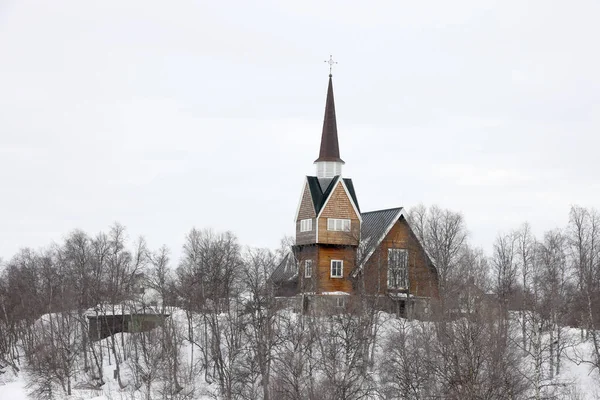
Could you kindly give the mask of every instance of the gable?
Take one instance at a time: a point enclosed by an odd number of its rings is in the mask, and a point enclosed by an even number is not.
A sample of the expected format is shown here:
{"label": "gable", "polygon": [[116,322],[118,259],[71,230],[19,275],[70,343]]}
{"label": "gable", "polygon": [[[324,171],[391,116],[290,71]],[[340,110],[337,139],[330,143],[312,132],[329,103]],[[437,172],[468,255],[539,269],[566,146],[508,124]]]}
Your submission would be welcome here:
{"label": "gable", "polygon": [[[412,296],[423,297],[437,297],[438,280],[437,273],[421,244],[413,232],[404,216],[401,216],[391,224],[391,228],[377,246],[374,252],[364,264],[362,268],[365,286],[370,290],[382,294],[387,293],[392,295],[399,293],[397,286],[388,287],[389,255],[391,250],[398,249],[404,251],[407,256],[405,265],[409,286],[404,286],[401,292],[408,293]],[[405,288],[409,290],[404,292]]]}
{"label": "gable", "polygon": [[[421,245],[412,232],[407,221],[404,216],[400,216],[400,218],[395,222],[390,230],[383,239],[382,243],[386,243],[391,248],[399,248],[415,250],[424,254],[424,250]],[[381,247],[381,242],[378,246]]]}
{"label": "gable", "polygon": [[397,235],[394,228],[399,224],[405,226],[406,236],[405,240],[408,240],[416,246],[423,254],[429,267],[437,274],[435,266],[426,250],[413,231],[405,217],[403,207],[395,208],[364,213],[362,214],[363,220],[361,227],[361,240],[359,248],[360,253],[359,258],[360,262],[357,270],[362,269],[384,240],[393,240],[393,235]]}
{"label": "gable", "polygon": [[340,180],[332,192],[323,208],[321,210],[319,214],[320,217],[331,218],[342,218],[354,220],[359,219],[359,215],[355,209],[351,199],[344,188],[343,184]]}
{"label": "gable", "polygon": [[316,215],[319,215],[322,209],[326,203],[332,192],[338,182],[343,182],[346,190],[351,198],[359,216],[360,214],[360,210],[353,184],[351,179],[347,178],[340,179],[340,175],[333,178],[325,179],[319,179],[314,176],[306,176],[307,184],[309,188],[313,205]]}
{"label": "gable", "polygon": [[[360,234],[361,216],[352,199],[345,185],[344,181],[340,179],[326,200],[322,208],[317,217],[317,235],[316,239],[317,243],[324,243],[329,244],[358,246],[360,239]],[[328,222],[330,218],[337,219],[350,220],[350,231],[329,229]]]}
{"label": "gable", "polygon": [[397,224],[402,224],[406,229],[410,238],[409,240],[413,243],[416,248],[421,252],[425,260],[428,267],[437,275],[437,269],[430,256],[427,250],[421,242],[414,232],[407,219],[403,214]]}

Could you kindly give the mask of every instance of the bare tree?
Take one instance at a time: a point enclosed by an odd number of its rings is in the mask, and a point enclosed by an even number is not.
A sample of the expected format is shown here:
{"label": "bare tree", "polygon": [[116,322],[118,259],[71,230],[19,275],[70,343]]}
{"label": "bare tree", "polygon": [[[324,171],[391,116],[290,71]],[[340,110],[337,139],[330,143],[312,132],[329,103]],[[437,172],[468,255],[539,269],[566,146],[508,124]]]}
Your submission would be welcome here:
{"label": "bare tree", "polygon": [[72,389],[73,380],[78,372],[78,362],[82,348],[81,343],[82,334],[76,313],[63,312],[48,314],[41,318],[35,325],[33,330],[34,338],[34,346],[29,353],[28,371],[31,377],[32,396],[39,396],[43,395],[49,398],[57,391],[52,388],[57,385],[62,389],[63,393],[69,396],[73,394]]}
{"label": "bare tree", "polygon": [[445,289],[448,285],[449,281],[455,277],[455,271],[459,262],[463,246],[466,242],[467,233],[463,216],[459,213],[433,206],[428,209],[422,205],[411,209],[408,217],[417,236],[428,252],[434,259],[439,276],[439,282],[442,289]]}
{"label": "bare tree", "polygon": [[[531,386],[531,397],[536,399],[549,398],[564,398],[565,394],[564,389],[567,382],[556,377],[561,372],[561,362],[564,350],[569,343],[563,333],[563,327],[568,306],[568,271],[565,254],[565,238],[561,231],[550,231],[545,234],[542,241],[536,242],[532,239],[519,245],[521,254],[518,259],[527,264],[526,286],[526,308],[522,309],[521,314],[525,317],[521,323],[521,336],[511,335],[511,340],[520,347],[526,358],[526,363],[532,367],[523,375]],[[524,246],[534,246],[528,249]]]}
{"label": "bare tree", "polygon": [[199,335],[195,334],[192,324],[188,323],[188,338],[202,352],[204,360],[205,379],[210,382],[216,379],[219,384],[221,397],[232,400],[240,390],[240,384],[247,378],[239,369],[241,359],[244,354],[243,341],[244,324],[240,294],[242,287],[240,276],[243,265],[237,238],[229,232],[222,234],[215,234],[210,231],[200,231],[193,229],[186,238],[183,258],[178,270],[178,279],[181,288],[186,288],[187,291],[180,289],[179,293],[183,298],[184,305],[195,311],[201,312],[202,320]]}
{"label": "bare tree", "polygon": [[518,237],[516,233],[512,232],[505,235],[499,235],[494,244],[494,252],[492,260],[495,273],[495,286],[494,288],[500,302],[503,312],[508,312],[509,303],[513,297],[516,288],[517,280],[518,266],[516,261],[517,255]]}
{"label": "bare tree", "polygon": [[252,355],[259,370],[262,389],[262,396],[264,400],[270,399],[270,388],[271,366],[273,358],[273,349],[279,338],[275,329],[276,307],[274,294],[268,284],[268,279],[275,267],[275,256],[266,250],[249,250],[245,258],[243,276],[242,278],[248,295],[248,300],[245,306],[245,311],[248,316],[249,330]]}
{"label": "bare tree", "polygon": [[486,291],[491,288],[490,275],[490,267],[487,256],[481,248],[473,248],[466,243],[463,247],[457,266],[456,275],[459,282],[470,282],[482,290]]}
{"label": "bare tree", "polygon": [[[67,238],[60,250],[60,255],[68,270],[70,284],[72,288],[74,296],[74,306],[77,311],[77,317],[79,321],[81,333],[87,331],[87,323],[85,315],[85,311],[90,307],[97,303],[98,298],[94,296],[94,292],[91,288],[100,284],[100,281],[92,279],[91,263],[92,251],[90,238],[82,231],[73,231]],[[88,336],[83,334],[82,338],[83,342],[82,345],[84,365],[84,371],[88,371],[89,367],[88,352]]]}
{"label": "bare tree", "polygon": [[278,316],[276,323],[279,339],[275,347],[273,357],[273,391],[274,397],[284,400],[299,400],[316,398],[314,391],[313,368],[315,364],[312,356],[313,352],[313,336],[307,320],[312,317],[301,314],[283,313]]}
{"label": "bare tree", "polygon": [[550,380],[556,374],[560,374],[561,357],[565,346],[563,342],[563,328],[569,307],[568,300],[568,279],[569,271],[566,258],[566,239],[560,230],[547,232],[544,236],[544,240],[540,243],[538,253],[540,266],[542,270],[543,310],[543,315],[548,320],[550,361]]}
{"label": "bare tree", "polygon": [[516,233],[517,245],[517,261],[520,271],[521,279],[520,283],[521,287],[520,311],[522,346],[526,354],[528,350],[527,331],[527,325],[530,318],[531,312],[534,308],[532,301],[531,290],[533,267],[535,260],[536,240],[531,231],[531,228],[528,223],[524,223]]}
{"label": "bare tree", "polygon": [[[162,391],[165,398],[172,398],[183,390],[180,380],[181,368],[181,350],[182,344],[181,335],[174,317],[164,320],[159,328],[160,334],[159,338],[160,340],[161,354],[163,358],[162,363],[164,370],[162,376],[166,382]],[[164,246],[157,251],[149,255],[150,265],[147,280],[147,284],[150,289],[155,291],[158,295],[158,301],[151,301],[151,303],[157,302],[157,310],[163,317],[176,311],[173,307],[166,305],[169,300],[173,301],[175,289],[170,267],[169,266],[169,250]]]}
{"label": "bare tree", "polygon": [[589,363],[596,371],[600,372],[600,337],[597,332],[600,319],[598,311],[600,307],[600,214],[595,210],[575,206],[570,209],[568,233],[571,256],[576,273],[576,283],[579,293],[577,305],[580,311],[580,319],[582,328],[586,328],[586,338],[590,338],[592,345],[592,355],[582,357],[581,362]]}
{"label": "bare tree", "polygon": [[0,375],[6,373],[6,369],[10,368],[14,374],[20,372],[20,348],[19,344],[20,322],[17,316],[13,314],[11,297],[14,295],[10,290],[6,271],[0,270]]}
{"label": "bare tree", "polygon": [[381,391],[387,399],[403,399],[412,400],[434,398],[442,392],[435,374],[436,370],[435,366],[437,362],[434,351],[434,346],[436,338],[434,324],[414,321],[408,321],[404,319],[399,319],[383,344],[383,355],[380,366],[382,385]]}
{"label": "bare tree", "polygon": [[[106,299],[108,300],[107,309],[103,307],[102,313],[106,313],[115,316],[119,310],[124,319],[125,302],[135,300],[144,269],[148,262],[146,245],[144,239],[140,238],[136,243],[134,252],[127,250],[127,240],[125,228],[116,222],[111,228],[106,238],[108,247],[106,253],[106,257],[101,260],[105,263],[101,268],[106,274]],[[121,378],[121,363],[126,360],[128,354],[124,352],[125,344],[122,328],[120,335],[120,346],[116,344],[118,328],[114,324],[111,328],[110,343],[110,349],[114,357],[116,377],[121,388],[126,387]],[[116,318],[111,318],[112,324],[116,323]]]}
{"label": "bare tree", "polygon": [[349,400],[365,399],[374,394],[377,386],[369,370],[368,358],[365,350],[369,348],[373,339],[371,325],[374,319],[359,308],[357,312],[342,311],[337,309],[328,310],[323,306],[324,316],[315,315],[310,318],[310,324],[311,334],[314,341],[317,359],[316,366],[320,374],[323,378],[316,382],[316,391],[318,398],[334,400],[340,399]]}
{"label": "bare tree", "polygon": [[275,263],[277,266],[290,251],[291,251],[292,247],[295,243],[295,237],[286,235],[280,239],[280,243],[278,248],[275,251],[274,258],[275,256]]}

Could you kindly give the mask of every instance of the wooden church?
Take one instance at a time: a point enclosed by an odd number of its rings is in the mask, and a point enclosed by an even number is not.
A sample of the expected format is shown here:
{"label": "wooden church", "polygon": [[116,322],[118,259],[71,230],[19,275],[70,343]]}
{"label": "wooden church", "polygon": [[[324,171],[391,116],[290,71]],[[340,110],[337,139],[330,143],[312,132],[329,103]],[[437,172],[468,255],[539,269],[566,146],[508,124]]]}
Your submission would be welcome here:
{"label": "wooden church", "polygon": [[297,299],[305,310],[320,304],[327,304],[334,307],[347,307],[358,294],[380,299],[380,303],[390,310],[404,314],[408,309],[425,308],[431,298],[438,297],[438,277],[436,268],[411,228],[402,207],[366,212],[361,211],[353,182],[350,178],[343,177],[342,168],[345,163],[340,157],[332,79],[330,73],[327,93],[325,111],[319,156],[314,163],[316,167],[316,176],[306,176],[295,216],[296,232],[294,246],[271,276],[277,296]]}

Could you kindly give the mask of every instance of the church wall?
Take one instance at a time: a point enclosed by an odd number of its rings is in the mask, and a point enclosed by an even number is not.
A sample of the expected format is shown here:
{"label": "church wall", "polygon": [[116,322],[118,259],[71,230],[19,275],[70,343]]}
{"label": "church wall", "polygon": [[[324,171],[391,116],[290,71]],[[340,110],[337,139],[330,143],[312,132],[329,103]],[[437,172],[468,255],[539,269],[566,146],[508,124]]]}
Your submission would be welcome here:
{"label": "church wall", "polygon": [[[317,293],[341,291],[352,293],[352,284],[349,278],[350,272],[355,268],[356,248],[352,247],[330,246],[324,247],[320,245],[318,252],[318,274],[315,276],[317,289]],[[330,276],[331,260],[343,260],[343,278],[333,278]]]}
{"label": "church wall", "polygon": [[[338,183],[325,207],[322,212],[318,222],[318,243],[345,245],[353,245],[357,246],[360,238],[360,222],[351,202],[344,189],[341,182]],[[327,218],[351,219],[351,232],[335,231],[327,231]]]}
{"label": "church wall", "polygon": [[382,294],[387,293],[387,267],[388,249],[393,248],[408,249],[408,259],[410,294],[415,296],[438,297],[438,289],[437,276],[433,271],[428,264],[427,257],[419,242],[405,219],[402,216],[391,229],[378,248],[371,257],[365,267],[365,283],[370,293],[378,293]]}
{"label": "church wall", "polygon": [[[296,243],[297,245],[316,243],[316,221],[315,219],[316,215],[313,204],[310,192],[308,185],[305,185],[305,187],[300,206],[298,214],[298,218],[296,222]],[[307,232],[300,232],[300,227],[302,219],[313,219],[312,230]]]}
{"label": "church wall", "polygon": [[[316,292],[316,287],[318,263],[318,247],[313,245],[314,246],[303,246],[296,251],[296,258],[298,261],[299,268],[298,285],[299,292]],[[313,260],[313,272],[310,278],[305,278],[305,265],[304,260]]]}

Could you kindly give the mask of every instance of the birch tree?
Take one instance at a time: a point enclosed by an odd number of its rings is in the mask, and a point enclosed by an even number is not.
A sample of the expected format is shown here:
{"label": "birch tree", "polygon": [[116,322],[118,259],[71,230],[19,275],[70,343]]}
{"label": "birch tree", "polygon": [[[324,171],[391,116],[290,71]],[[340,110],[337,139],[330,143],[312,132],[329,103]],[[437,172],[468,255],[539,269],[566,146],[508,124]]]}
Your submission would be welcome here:
{"label": "birch tree", "polygon": [[423,204],[411,209],[408,218],[417,236],[428,252],[433,257],[439,276],[439,281],[442,292],[447,289],[450,282],[455,278],[455,274],[460,258],[464,243],[466,243],[467,233],[463,216],[459,213],[433,206],[426,208]]}

